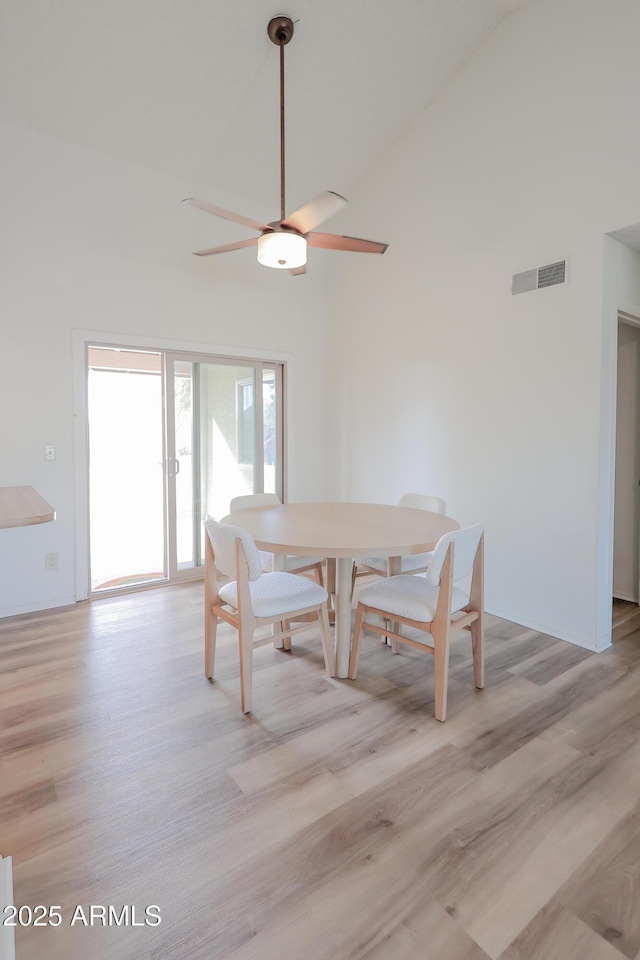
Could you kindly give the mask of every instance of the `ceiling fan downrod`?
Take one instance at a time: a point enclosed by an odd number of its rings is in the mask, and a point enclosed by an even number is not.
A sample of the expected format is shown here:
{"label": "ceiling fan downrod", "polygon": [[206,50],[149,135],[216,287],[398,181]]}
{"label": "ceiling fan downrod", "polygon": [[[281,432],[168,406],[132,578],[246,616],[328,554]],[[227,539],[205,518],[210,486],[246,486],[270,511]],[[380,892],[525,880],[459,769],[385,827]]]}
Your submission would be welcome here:
{"label": "ceiling fan downrod", "polygon": [[281,162],[280,167],[281,207],[280,219],[285,220],[285,114],[284,91],[285,82],[284,69],[284,46],[291,40],[294,30],[294,23],[289,17],[279,16],[272,19],[268,24],[267,31],[270,40],[280,48],[280,152]]}

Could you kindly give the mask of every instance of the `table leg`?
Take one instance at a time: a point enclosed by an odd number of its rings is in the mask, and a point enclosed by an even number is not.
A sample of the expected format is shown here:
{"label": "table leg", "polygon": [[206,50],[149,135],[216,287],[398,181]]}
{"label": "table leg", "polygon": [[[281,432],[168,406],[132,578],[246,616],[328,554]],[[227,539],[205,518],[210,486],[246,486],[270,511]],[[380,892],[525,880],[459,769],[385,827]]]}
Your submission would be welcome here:
{"label": "table leg", "polygon": [[[286,554],[280,553],[274,554],[273,568],[274,572],[282,572],[286,571]],[[274,647],[278,649],[284,649],[284,641],[281,637],[281,639],[274,641]],[[275,633],[279,632],[280,624],[274,623],[272,628],[272,632]]]}
{"label": "table leg", "polygon": [[348,666],[350,653],[351,633],[351,582],[352,560],[348,558],[338,558],[336,564],[335,620],[335,643],[336,673],[338,677],[344,678],[348,677]]}

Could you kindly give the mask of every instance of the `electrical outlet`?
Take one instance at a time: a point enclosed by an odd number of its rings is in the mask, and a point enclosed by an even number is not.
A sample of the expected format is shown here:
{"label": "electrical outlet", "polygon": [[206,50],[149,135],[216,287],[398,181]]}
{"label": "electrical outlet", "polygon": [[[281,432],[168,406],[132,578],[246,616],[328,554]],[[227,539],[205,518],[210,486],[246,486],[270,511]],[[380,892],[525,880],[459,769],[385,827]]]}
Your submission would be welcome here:
{"label": "electrical outlet", "polygon": [[59,557],[58,553],[49,553],[45,555],[45,571],[49,572],[54,571],[58,569],[58,563]]}

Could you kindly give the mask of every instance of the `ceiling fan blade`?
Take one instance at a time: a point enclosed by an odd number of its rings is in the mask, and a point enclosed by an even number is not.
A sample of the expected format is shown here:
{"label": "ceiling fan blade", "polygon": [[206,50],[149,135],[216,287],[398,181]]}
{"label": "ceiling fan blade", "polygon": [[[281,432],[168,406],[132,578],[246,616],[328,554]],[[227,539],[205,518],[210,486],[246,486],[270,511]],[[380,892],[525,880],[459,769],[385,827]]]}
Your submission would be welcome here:
{"label": "ceiling fan blade", "polygon": [[259,222],[227,210],[218,207],[196,198],[187,198],[182,202],[187,202],[196,207],[215,216],[235,222],[261,232],[270,229],[268,225]]}
{"label": "ceiling fan blade", "polygon": [[297,275],[301,275],[306,273],[306,267],[307,266],[303,265],[302,266],[290,269],[289,271],[292,275],[296,276]]}
{"label": "ceiling fan blade", "polygon": [[325,191],[310,201],[298,208],[282,222],[284,226],[293,228],[301,233],[305,234],[340,211],[348,202],[345,198],[331,191]]}
{"label": "ceiling fan blade", "polygon": [[251,246],[256,244],[258,238],[251,238],[244,240],[235,242],[213,248],[206,249],[201,251],[194,251],[194,255],[201,256],[207,256],[235,250]]}
{"label": "ceiling fan blade", "polygon": [[327,233],[312,232],[307,237],[307,242],[309,246],[328,249],[366,253],[374,253],[383,254],[386,250],[389,244],[385,244],[363,239]]}

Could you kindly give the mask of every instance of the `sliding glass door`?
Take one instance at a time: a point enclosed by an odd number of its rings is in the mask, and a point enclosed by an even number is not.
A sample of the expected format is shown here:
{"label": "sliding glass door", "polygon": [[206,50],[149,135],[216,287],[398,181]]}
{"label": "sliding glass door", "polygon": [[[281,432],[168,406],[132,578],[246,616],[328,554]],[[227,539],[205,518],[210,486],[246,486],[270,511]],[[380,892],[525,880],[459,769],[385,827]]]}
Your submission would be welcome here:
{"label": "sliding glass door", "polygon": [[228,513],[230,500],[237,495],[266,491],[281,494],[281,420],[280,405],[282,370],[280,365],[219,360],[215,362],[179,355],[167,354],[167,381],[170,395],[168,405],[168,495],[170,516],[175,516],[175,524],[171,530],[171,555],[176,561],[170,575],[176,577],[203,564],[202,521],[207,516],[220,517]]}
{"label": "sliding glass door", "polygon": [[89,522],[91,591],[100,591],[160,580],[166,578],[166,523],[164,470],[163,359],[161,353],[97,347],[88,348],[87,392],[89,433]]}
{"label": "sliding glass door", "polygon": [[202,521],[208,515],[218,518],[227,513],[232,496],[268,490],[282,496],[282,368],[280,364],[172,353],[117,349],[95,345],[88,349],[88,393],[90,448],[90,546],[91,590],[97,592],[157,581],[182,579],[194,576],[204,561]]}

